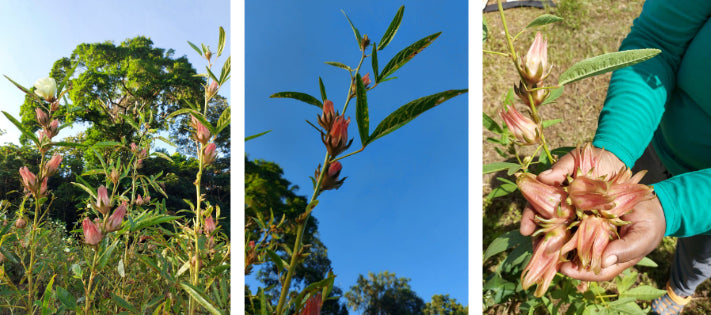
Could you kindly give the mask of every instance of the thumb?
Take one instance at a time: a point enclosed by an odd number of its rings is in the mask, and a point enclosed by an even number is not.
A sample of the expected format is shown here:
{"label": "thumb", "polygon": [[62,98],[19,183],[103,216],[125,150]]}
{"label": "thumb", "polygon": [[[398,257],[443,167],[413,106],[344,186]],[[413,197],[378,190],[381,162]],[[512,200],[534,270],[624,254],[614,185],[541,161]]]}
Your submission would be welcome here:
{"label": "thumb", "polygon": [[573,173],[575,165],[573,156],[570,154],[566,154],[555,164],[550,169],[543,172],[538,175],[538,180],[545,184],[550,185],[561,185],[562,182],[565,181],[567,176]]}
{"label": "thumb", "polygon": [[615,264],[623,264],[634,261],[635,263],[646,255],[651,250],[648,250],[649,244],[646,233],[640,229],[631,229],[621,238],[613,241],[609,243],[603,254],[602,268],[606,268]]}

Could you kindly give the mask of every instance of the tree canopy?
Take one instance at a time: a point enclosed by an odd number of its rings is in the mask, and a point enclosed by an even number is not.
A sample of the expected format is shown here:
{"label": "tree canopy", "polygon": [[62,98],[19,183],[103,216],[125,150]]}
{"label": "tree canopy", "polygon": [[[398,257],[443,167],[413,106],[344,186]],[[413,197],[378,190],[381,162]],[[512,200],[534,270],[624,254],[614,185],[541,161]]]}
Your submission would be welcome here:
{"label": "tree canopy", "polygon": [[424,301],[412,290],[409,284],[410,279],[403,277],[399,278],[393,273],[386,271],[376,274],[369,272],[367,278],[359,274],[356,285],[352,286],[349,291],[345,294],[348,306],[354,310],[362,310],[363,314],[374,315],[396,315],[423,314]]}

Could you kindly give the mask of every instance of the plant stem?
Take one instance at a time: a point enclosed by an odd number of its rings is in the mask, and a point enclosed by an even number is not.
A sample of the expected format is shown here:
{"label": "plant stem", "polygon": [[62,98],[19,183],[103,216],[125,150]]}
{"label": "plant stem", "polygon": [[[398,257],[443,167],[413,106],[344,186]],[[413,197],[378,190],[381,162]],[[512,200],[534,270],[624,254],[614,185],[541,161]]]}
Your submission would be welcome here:
{"label": "plant stem", "polygon": [[89,310],[91,306],[91,302],[92,294],[91,295],[93,281],[95,276],[95,272],[96,262],[98,255],[98,249],[99,247],[100,246],[96,245],[93,247],[94,251],[94,256],[90,270],[90,275],[87,288],[86,287],[85,296],[85,305],[84,314],[87,315],[89,314]]}

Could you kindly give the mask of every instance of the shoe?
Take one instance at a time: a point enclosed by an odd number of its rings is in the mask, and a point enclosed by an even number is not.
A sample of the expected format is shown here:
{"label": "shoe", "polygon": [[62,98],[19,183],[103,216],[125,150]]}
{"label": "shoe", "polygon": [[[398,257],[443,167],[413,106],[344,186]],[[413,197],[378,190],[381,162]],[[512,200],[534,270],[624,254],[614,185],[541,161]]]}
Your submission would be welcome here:
{"label": "shoe", "polygon": [[651,307],[651,314],[666,315],[677,314],[681,314],[682,308],[690,302],[692,297],[690,296],[683,298],[674,293],[667,281],[666,288],[666,294],[654,300],[653,301]]}

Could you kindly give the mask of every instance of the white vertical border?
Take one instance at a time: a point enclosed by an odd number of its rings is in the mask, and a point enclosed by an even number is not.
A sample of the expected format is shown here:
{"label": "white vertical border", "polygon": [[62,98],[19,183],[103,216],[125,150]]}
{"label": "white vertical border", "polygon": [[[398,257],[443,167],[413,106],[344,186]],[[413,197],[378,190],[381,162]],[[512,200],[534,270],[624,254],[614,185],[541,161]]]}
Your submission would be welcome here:
{"label": "white vertical border", "polygon": [[[482,272],[483,235],[482,214],[482,116],[482,17],[482,6],[476,2],[469,2],[469,67],[468,71],[469,85],[468,101],[469,113],[469,149],[469,166],[468,170],[469,184],[469,218],[468,223],[469,243],[469,312],[474,314],[483,309],[482,294],[483,277]],[[483,1],[485,5],[487,1]]]}
{"label": "white vertical border", "polygon": [[242,228],[244,224],[244,156],[245,145],[244,141],[245,135],[244,130],[245,82],[245,48],[245,7],[244,0],[231,0],[230,5],[230,23],[231,27],[230,34],[232,69],[230,83],[230,87],[232,102],[231,113],[231,171],[230,182],[231,188],[235,189],[231,196],[230,223],[232,228],[230,233],[231,245],[231,274],[230,302],[232,314],[244,314],[245,307],[244,302],[244,269],[239,267],[244,260],[244,232]]}

